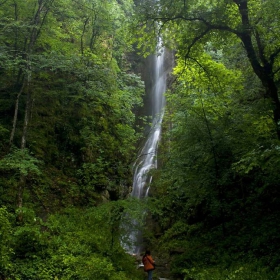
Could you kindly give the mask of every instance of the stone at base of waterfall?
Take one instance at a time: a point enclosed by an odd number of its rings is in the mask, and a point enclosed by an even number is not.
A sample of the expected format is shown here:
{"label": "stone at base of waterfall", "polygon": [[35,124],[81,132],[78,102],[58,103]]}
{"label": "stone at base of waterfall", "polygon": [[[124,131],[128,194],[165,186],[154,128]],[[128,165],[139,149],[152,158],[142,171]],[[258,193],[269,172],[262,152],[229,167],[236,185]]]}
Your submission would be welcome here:
{"label": "stone at base of waterfall", "polygon": [[159,280],[170,280],[166,278],[160,278],[159,276]]}

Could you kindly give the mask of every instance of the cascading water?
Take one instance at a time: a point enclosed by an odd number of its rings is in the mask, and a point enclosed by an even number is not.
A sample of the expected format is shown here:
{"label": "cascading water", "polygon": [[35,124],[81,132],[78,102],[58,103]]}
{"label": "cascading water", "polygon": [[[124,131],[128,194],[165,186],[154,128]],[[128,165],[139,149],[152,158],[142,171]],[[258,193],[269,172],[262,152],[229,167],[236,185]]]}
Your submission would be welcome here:
{"label": "cascading water", "polygon": [[152,179],[148,174],[151,169],[157,167],[157,162],[156,158],[157,148],[160,136],[162,119],[163,119],[164,109],[164,93],[166,89],[166,72],[164,68],[164,51],[161,55],[157,56],[151,56],[152,63],[150,64],[153,68],[151,72],[151,88],[149,93],[151,102],[150,103],[150,107],[152,118],[152,125],[145,143],[142,149],[139,154],[137,159],[134,164],[133,190],[131,194],[133,197],[142,198],[147,196],[149,191],[149,187]]}
{"label": "cascading water", "polygon": [[[161,125],[164,113],[164,93],[166,90],[166,79],[167,73],[165,65],[165,54],[164,49],[160,55],[151,55],[148,59],[148,65],[147,73],[149,74],[146,80],[146,93],[148,96],[148,102],[144,105],[148,108],[148,113],[152,118],[152,124],[145,142],[134,164],[134,168],[133,187],[131,196],[140,199],[142,199],[148,196],[150,185],[153,177],[149,173],[150,169],[157,168],[157,149],[161,132]],[[131,254],[140,255],[142,247],[141,233],[137,228],[137,223],[132,220],[132,224],[134,224],[135,228],[131,227],[129,239],[132,245],[129,245],[127,249]]]}

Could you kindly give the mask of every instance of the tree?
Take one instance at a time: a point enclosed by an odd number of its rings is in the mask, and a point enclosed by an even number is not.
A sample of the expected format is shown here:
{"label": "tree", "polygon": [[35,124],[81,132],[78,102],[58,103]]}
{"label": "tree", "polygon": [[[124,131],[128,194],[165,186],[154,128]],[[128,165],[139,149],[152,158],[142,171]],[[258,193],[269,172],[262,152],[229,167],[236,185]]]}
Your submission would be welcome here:
{"label": "tree", "polygon": [[169,1],[158,1],[156,5],[152,5],[150,1],[145,1],[143,5],[139,5],[140,23],[144,27],[148,25],[154,24],[154,29],[150,28],[148,29],[156,30],[162,34],[167,43],[172,42],[172,47],[178,51],[178,55],[182,57],[187,61],[194,59],[198,51],[202,48],[210,41],[215,43],[215,48],[223,49],[230,45],[238,39],[242,44],[246,53],[247,57],[254,72],[260,80],[265,90],[265,96],[269,98],[273,104],[274,120],[278,137],[280,139],[280,128],[279,124],[280,116],[280,106],[278,94],[278,88],[280,67],[279,60],[280,55],[279,40],[279,13],[275,12],[279,9],[279,1],[273,1],[237,0],[225,1],[179,1],[171,7]]}
{"label": "tree", "polygon": [[[278,140],[275,140],[274,126],[270,104],[268,100],[255,96],[259,89],[258,84],[250,92],[240,84],[240,80],[250,77],[240,70],[227,69],[223,63],[224,58],[215,53],[216,62],[209,54],[201,53],[193,63],[189,62],[186,70],[184,59],[178,59],[174,73],[178,78],[167,98],[162,140],[159,150],[159,168],[153,175],[150,209],[155,224],[154,228],[159,248],[170,255],[172,272],[179,277],[183,276],[182,271],[187,268],[198,267],[229,266],[242,258],[245,263],[257,259],[262,261],[262,265],[277,263],[279,247],[270,245],[275,236],[275,227],[279,227],[276,217],[279,213],[276,206],[279,197],[277,167],[279,161]],[[275,219],[276,223],[270,223]]]}
{"label": "tree", "polygon": [[[147,1],[138,7],[140,11],[138,24],[146,31],[154,31],[149,34],[143,33],[139,40],[139,46],[149,47],[156,43],[153,36],[160,34],[166,47],[176,50],[176,66],[173,72],[175,79],[168,95],[163,134],[159,158],[160,165],[158,170],[154,172],[150,210],[157,225],[155,229],[160,248],[170,253],[173,273],[179,277],[184,277],[183,268],[199,267],[228,266],[241,260],[248,264],[261,259],[261,267],[274,264],[273,269],[277,266],[279,247],[270,245],[275,236],[274,230],[278,223],[272,223],[279,213],[276,207],[279,195],[277,167],[279,160],[279,132],[278,123],[279,101],[276,93],[279,80],[279,37],[274,35],[280,15],[272,10],[280,3],[263,1],[178,1],[171,6],[167,1],[160,1],[154,6]],[[142,44],[150,39],[150,44]]]}
{"label": "tree", "polygon": [[[2,1],[0,21],[2,32],[0,38],[1,50],[4,54],[0,56],[1,70],[1,130],[0,135],[3,140],[2,158],[14,150],[5,148],[13,145],[24,150],[28,148],[30,154],[43,163],[46,167],[40,182],[33,180],[27,182],[31,190],[25,190],[26,182],[23,175],[21,181],[13,183],[18,186],[18,199],[17,206],[21,207],[24,191],[44,192],[44,187],[58,189],[57,181],[66,188],[74,188],[77,195],[89,199],[96,199],[95,193],[109,190],[115,199],[122,193],[121,188],[128,189],[131,180],[130,167],[136,142],[139,136],[135,129],[136,117],[133,110],[141,106],[141,98],[143,91],[143,83],[137,73],[133,73],[128,53],[133,51],[128,31],[129,17],[133,9],[133,4],[130,0],[119,2],[61,0],[55,1]],[[10,178],[4,178],[3,186]],[[72,183],[68,184],[67,175]],[[10,130],[10,138],[6,137]]]}
{"label": "tree", "polygon": [[[102,279],[128,279],[141,277],[141,272],[135,270],[134,259],[126,253],[120,244],[120,223],[123,206],[108,202],[126,196],[131,183],[131,172],[130,168],[139,134],[135,131],[137,117],[134,112],[142,105],[143,84],[138,73],[134,72],[130,52],[134,52],[128,30],[130,16],[133,12],[133,1],[67,0],[30,0],[24,1],[12,0],[0,1],[0,135],[1,139],[0,164],[0,203],[7,206],[0,214],[1,239],[0,243],[1,261],[0,278],[43,279],[73,278],[85,279],[97,275]],[[20,223],[8,219],[8,213],[15,213],[20,219]]]}

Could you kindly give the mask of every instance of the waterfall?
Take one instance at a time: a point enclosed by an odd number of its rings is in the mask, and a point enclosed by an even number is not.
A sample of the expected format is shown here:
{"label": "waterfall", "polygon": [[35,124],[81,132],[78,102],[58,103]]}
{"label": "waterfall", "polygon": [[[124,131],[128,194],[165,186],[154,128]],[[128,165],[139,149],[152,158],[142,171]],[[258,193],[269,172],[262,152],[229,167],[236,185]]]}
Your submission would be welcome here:
{"label": "waterfall", "polygon": [[151,112],[152,120],[152,124],[149,131],[146,141],[143,147],[138,155],[137,159],[134,164],[133,189],[131,194],[133,197],[142,198],[146,197],[148,194],[150,185],[152,178],[148,173],[153,168],[157,168],[157,149],[160,137],[161,129],[161,125],[163,117],[164,111],[164,93],[166,89],[166,72],[164,66],[164,50],[160,55],[156,56],[156,54],[148,58],[151,60],[150,67],[152,68],[149,70],[151,82],[150,87],[147,91],[150,101],[149,108]]}
{"label": "waterfall", "polygon": [[[147,73],[145,81],[148,100],[145,105],[148,109],[148,113],[152,118],[152,122],[145,142],[133,166],[134,173],[133,178],[133,186],[131,196],[140,199],[142,199],[148,196],[150,185],[152,181],[152,177],[149,173],[150,169],[157,168],[157,150],[161,132],[161,126],[164,113],[164,104],[165,106],[164,93],[166,90],[166,79],[167,73],[165,65],[165,52],[163,49],[160,55],[150,55],[147,59],[147,66],[146,73]],[[130,228],[129,240],[131,244],[125,247],[130,254],[140,255],[142,248],[142,239],[141,233],[137,228],[137,221],[131,221]]]}

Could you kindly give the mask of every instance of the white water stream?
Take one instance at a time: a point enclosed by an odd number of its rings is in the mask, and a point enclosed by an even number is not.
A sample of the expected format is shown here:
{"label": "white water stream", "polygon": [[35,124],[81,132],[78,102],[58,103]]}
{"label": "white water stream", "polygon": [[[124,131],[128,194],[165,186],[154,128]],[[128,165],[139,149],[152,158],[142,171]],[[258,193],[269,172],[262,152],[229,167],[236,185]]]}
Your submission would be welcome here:
{"label": "white water stream", "polygon": [[[149,75],[149,88],[146,89],[149,101],[145,106],[148,106],[148,110],[152,118],[152,123],[145,143],[139,153],[137,159],[134,164],[133,187],[131,196],[140,199],[142,199],[148,196],[152,177],[149,173],[150,169],[157,168],[157,150],[161,132],[161,126],[164,113],[164,104],[165,106],[164,94],[166,90],[166,68],[164,64],[165,60],[165,52],[163,51],[159,56],[154,55],[149,57],[149,69],[146,70]],[[141,232],[137,228],[137,222],[131,222],[135,224],[135,229],[131,226],[129,239],[131,244],[127,250],[130,254],[140,255],[142,248],[142,239]]]}
{"label": "white water stream", "polygon": [[152,61],[151,65],[153,68],[151,72],[152,78],[152,83],[150,91],[148,93],[150,96],[151,104],[149,104],[152,114],[152,124],[148,135],[146,141],[137,158],[134,165],[133,189],[131,194],[133,197],[142,198],[147,196],[149,191],[150,184],[152,179],[149,175],[149,171],[153,168],[157,168],[157,161],[156,157],[157,153],[157,149],[160,137],[161,131],[161,125],[163,117],[164,111],[164,93],[166,89],[166,75],[164,67],[164,52],[159,56],[155,56],[151,57]]}

